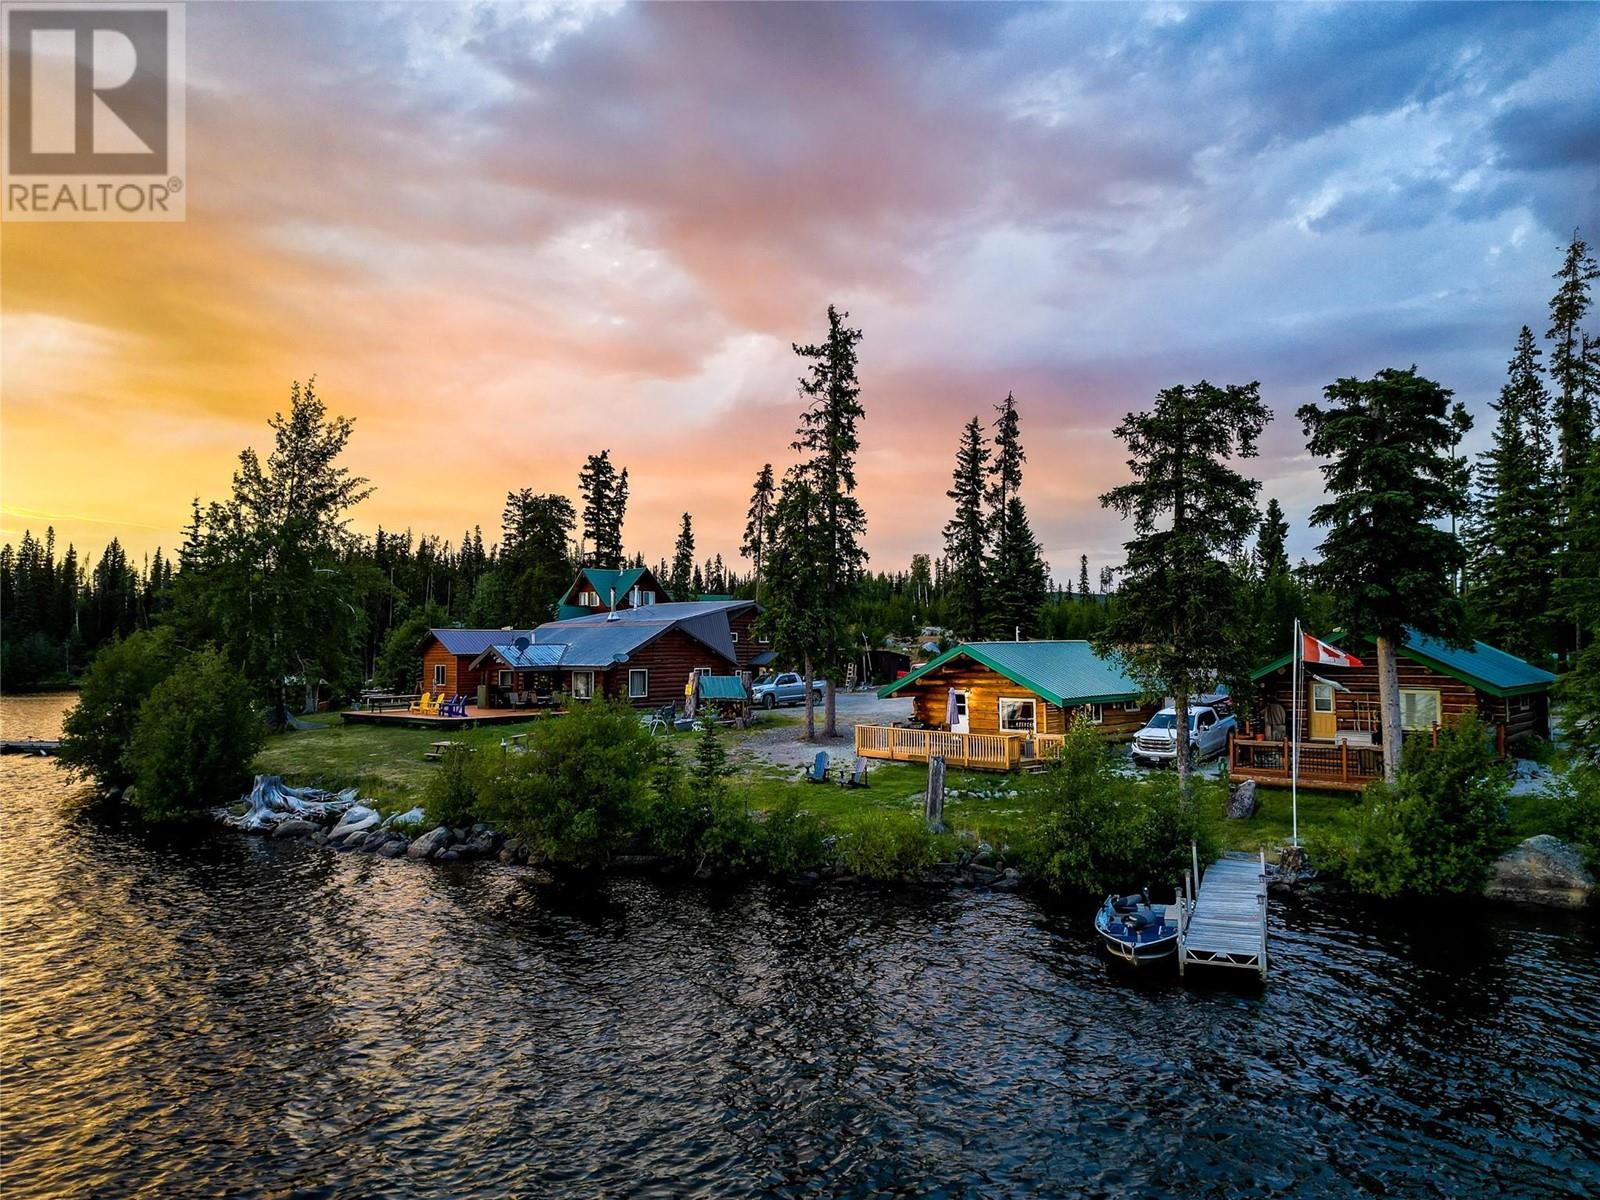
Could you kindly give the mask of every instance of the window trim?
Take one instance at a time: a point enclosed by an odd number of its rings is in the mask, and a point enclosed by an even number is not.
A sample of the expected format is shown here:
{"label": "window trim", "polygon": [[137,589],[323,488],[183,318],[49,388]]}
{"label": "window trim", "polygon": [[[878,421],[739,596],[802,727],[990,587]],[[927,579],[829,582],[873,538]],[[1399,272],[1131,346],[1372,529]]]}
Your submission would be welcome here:
{"label": "window trim", "polygon": [[[1401,688],[1400,693],[1400,715],[1403,732],[1408,731],[1416,732],[1429,731],[1442,724],[1442,693],[1440,689],[1420,688]],[[1406,724],[1406,699],[1407,695],[1432,697],[1433,705],[1433,721],[1427,725]]]}
{"label": "window trim", "polygon": [[1087,713],[1089,723],[1099,725],[1104,724],[1105,708],[1104,703],[1088,703],[1083,706],[1083,710]]}
{"label": "window trim", "polygon": [[[647,668],[630,668],[628,672],[628,695],[630,699],[648,698],[650,689],[649,684],[649,672]],[[644,681],[642,690],[636,691],[634,687],[634,676],[643,676]]]}
{"label": "window trim", "polygon": [[446,675],[447,667],[445,663],[440,662],[433,665],[433,686],[442,689],[446,686]]}
{"label": "window trim", "polygon": [[[1001,734],[1016,733],[1034,734],[1038,732],[1037,701],[1034,697],[1003,697],[998,697],[997,712]],[[1028,725],[1024,727],[1008,724],[1006,716],[1008,706],[1014,710],[1025,705],[1029,711]]]}
{"label": "window trim", "polygon": [[[1336,691],[1333,685],[1320,682],[1313,680],[1311,694],[1311,711],[1318,714],[1328,715],[1336,713]],[[1325,689],[1328,707],[1323,708],[1318,705]]]}
{"label": "window trim", "polygon": [[502,668],[497,671],[497,677],[496,684],[498,688],[506,690],[512,689],[514,682],[514,674],[512,670],[507,668]]}
{"label": "window trim", "polygon": [[[595,687],[595,672],[591,670],[581,671],[571,671],[570,686],[572,699],[587,701],[593,699]],[[581,677],[587,680],[587,685],[585,694],[580,694],[577,681]]]}
{"label": "window trim", "polygon": [[1121,706],[1121,711],[1126,712],[1137,713],[1141,711],[1143,706],[1139,700],[1131,700],[1129,701],[1124,701]]}

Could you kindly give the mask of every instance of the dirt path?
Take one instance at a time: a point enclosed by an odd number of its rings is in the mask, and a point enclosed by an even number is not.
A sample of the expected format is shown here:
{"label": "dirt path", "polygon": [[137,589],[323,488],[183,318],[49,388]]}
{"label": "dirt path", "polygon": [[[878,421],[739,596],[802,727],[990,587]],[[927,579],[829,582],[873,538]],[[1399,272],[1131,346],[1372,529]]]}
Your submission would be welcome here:
{"label": "dirt path", "polygon": [[801,717],[797,723],[788,723],[757,731],[737,743],[733,750],[736,761],[797,769],[813,762],[817,750],[827,750],[832,758],[854,757],[854,728],[857,723],[887,724],[908,719],[911,712],[910,700],[898,698],[880,700],[873,692],[839,693],[836,699],[837,723],[842,737],[827,740],[820,735],[822,720],[821,705],[817,709],[818,739],[814,742],[804,741],[803,709],[779,709],[779,713]]}

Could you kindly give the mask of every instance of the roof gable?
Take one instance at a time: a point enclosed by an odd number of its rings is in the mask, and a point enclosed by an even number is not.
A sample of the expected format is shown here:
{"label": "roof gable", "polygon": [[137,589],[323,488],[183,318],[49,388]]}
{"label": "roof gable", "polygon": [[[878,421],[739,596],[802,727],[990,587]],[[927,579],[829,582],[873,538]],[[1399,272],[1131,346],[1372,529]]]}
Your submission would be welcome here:
{"label": "roof gable", "polygon": [[1139,699],[1144,691],[1126,672],[1121,661],[1114,656],[1099,656],[1086,640],[1014,642],[977,642],[960,644],[879,691],[878,696],[887,698],[959,657],[966,657],[991,669],[1020,686],[1061,707]]}
{"label": "roof gable", "polygon": [[478,655],[496,642],[513,643],[518,636],[532,638],[533,630],[495,629],[468,629],[449,627],[429,628],[422,641],[424,645],[429,636],[440,643],[446,653],[456,656]]}

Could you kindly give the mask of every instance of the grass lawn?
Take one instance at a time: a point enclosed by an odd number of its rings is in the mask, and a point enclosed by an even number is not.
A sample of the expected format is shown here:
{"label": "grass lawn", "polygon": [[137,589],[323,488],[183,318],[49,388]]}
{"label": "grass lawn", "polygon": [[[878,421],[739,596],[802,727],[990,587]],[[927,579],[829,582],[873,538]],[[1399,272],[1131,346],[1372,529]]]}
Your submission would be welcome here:
{"label": "grass lawn", "polygon": [[[506,736],[529,731],[538,721],[452,732],[373,725],[344,725],[335,714],[321,714],[309,720],[313,728],[271,736],[255,762],[255,771],[282,775],[290,784],[319,786],[332,790],[353,786],[387,812],[416,804],[436,765],[422,758],[431,742],[447,737],[492,753]],[[802,805],[835,829],[846,830],[865,815],[882,811],[921,813],[928,774],[922,765],[872,762],[865,790],[803,782],[799,768],[785,769],[763,763],[747,767],[739,777],[755,810],[772,810],[788,795],[799,794]],[[946,824],[955,832],[968,832],[997,845],[1012,841],[1046,814],[1047,804],[1036,777],[950,770],[947,774]],[[1246,821],[1224,820],[1220,790],[1212,788],[1203,793],[1225,848],[1253,852],[1264,845],[1270,854],[1291,837],[1291,801],[1289,789],[1259,787],[1257,815]],[[1361,795],[1301,789],[1298,804],[1301,837],[1336,836],[1352,829]],[[1506,845],[1547,830],[1545,798],[1525,795],[1509,798]],[[791,713],[762,714],[752,731],[727,735],[730,752],[751,732],[800,720]],[[664,734],[685,758],[692,753],[694,733]]]}

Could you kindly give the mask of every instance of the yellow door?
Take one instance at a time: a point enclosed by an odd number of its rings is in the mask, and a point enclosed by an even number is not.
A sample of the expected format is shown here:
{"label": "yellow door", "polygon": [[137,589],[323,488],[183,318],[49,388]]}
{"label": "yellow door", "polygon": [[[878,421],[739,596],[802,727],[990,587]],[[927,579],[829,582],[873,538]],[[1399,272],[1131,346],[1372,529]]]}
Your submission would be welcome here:
{"label": "yellow door", "polygon": [[1335,708],[1334,689],[1331,684],[1315,681],[1310,684],[1309,723],[1309,737],[1314,740],[1334,740],[1337,727]]}

